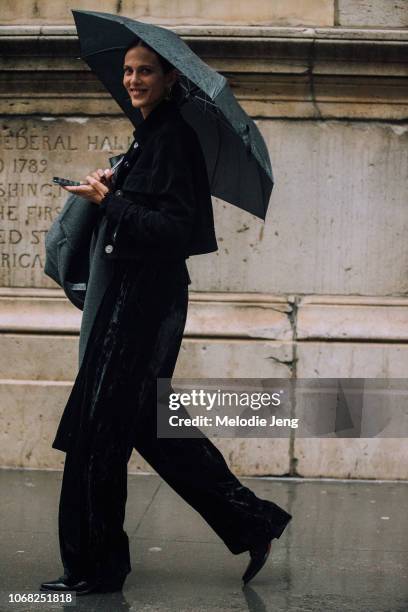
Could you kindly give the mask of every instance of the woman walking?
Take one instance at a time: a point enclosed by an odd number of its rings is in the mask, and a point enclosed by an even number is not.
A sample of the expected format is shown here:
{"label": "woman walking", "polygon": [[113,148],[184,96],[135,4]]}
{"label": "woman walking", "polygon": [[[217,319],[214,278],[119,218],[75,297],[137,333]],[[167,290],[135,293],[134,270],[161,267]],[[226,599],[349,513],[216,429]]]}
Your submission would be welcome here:
{"label": "woman walking", "polygon": [[85,185],[65,188],[87,199],[98,207],[100,221],[105,216],[108,226],[105,256],[114,262],[114,274],[101,302],[87,343],[84,356],[52,446],[66,453],[59,509],[59,542],[64,574],[56,580],[42,583],[41,590],[74,591],[79,594],[120,590],[131,568],[128,537],[123,528],[127,495],[127,464],[134,447],[163,479],[207,521],[234,555],[248,550],[250,558],[243,580],[247,582],[258,572],[267,559],[273,538],[279,538],[292,516],[272,502],[260,499],[231,473],[221,453],[207,438],[174,439],[157,437],[156,378],[172,378],[181,343],[187,314],[189,277],[185,261],[188,256],[217,250],[210,192],[205,162],[197,135],[183,118],[171,97],[171,88],[177,86],[177,71],[163,58],[138,38],[124,54],[123,82],[133,107],[140,109],[144,119],[135,132],[135,140],[124,157],[117,173],[98,170],[87,176]]}

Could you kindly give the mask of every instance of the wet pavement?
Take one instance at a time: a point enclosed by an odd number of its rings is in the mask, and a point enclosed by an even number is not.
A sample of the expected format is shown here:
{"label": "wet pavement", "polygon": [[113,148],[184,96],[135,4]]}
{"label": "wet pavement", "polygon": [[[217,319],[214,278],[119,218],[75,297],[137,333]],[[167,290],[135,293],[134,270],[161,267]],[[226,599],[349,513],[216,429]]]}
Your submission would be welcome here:
{"label": "wet pavement", "polygon": [[132,572],[128,575],[122,593],[93,594],[77,598],[75,606],[56,603],[9,603],[9,594],[37,593],[40,582],[63,574],[59,556],[57,525],[58,502],[62,472],[0,469],[1,513],[1,612],[16,611],[82,610],[100,612],[134,611],[141,612],[233,611],[272,612],[408,612],[408,483],[360,481],[342,482],[280,479],[241,478],[258,496],[274,501],[289,511],[294,517],[280,540],[273,540],[271,554],[266,565],[247,587],[242,588],[241,577],[248,562],[248,553],[233,555],[202,518],[156,475],[129,475],[126,528],[131,544]]}

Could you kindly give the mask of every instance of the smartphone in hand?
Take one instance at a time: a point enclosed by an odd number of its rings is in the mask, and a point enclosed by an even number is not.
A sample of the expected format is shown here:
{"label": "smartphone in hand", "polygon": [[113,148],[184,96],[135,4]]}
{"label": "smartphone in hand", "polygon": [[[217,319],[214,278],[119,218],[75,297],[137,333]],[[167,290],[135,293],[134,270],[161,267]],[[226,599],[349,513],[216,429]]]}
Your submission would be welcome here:
{"label": "smartphone in hand", "polygon": [[68,179],[57,177],[53,177],[53,183],[63,186],[80,186],[81,184],[80,182],[74,181]]}

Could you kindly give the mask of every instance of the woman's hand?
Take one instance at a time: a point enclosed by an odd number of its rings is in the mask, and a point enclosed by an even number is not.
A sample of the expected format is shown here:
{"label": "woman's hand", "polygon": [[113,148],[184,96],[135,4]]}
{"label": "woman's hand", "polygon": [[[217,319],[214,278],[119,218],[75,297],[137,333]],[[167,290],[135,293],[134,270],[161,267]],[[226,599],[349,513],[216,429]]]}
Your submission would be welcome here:
{"label": "woman's hand", "polygon": [[96,204],[100,204],[102,200],[108,192],[111,185],[111,180],[113,173],[111,169],[106,169],[104,172],[101,168],[85,177],[86,182],[78,186],[64,186],[63,188],[70,192],[80,196]]}

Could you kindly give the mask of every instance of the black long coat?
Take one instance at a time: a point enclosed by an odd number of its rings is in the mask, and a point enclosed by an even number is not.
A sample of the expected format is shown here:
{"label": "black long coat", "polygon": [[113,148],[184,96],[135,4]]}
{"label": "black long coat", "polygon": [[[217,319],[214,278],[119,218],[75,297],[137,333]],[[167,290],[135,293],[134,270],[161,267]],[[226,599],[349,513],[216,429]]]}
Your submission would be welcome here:
{"label": "black long coat", "polygon": [[210,192],[204,158],[195,132],[184,120],[173,102],[162,101],[148,116],[135,132],[137,146],[132,145],[126,155],[112,189],[99,206],[100,216],[107,219],[103,257],[110,259],[115,272],[95,316],[82,363],[60,422],[52,447],[64,451],[95,452],[95,445],[110,458],[117,452],[126,452],[136,418],[153,418],[156,407],[156,378],[172,378],[182,339],[187,314],[189,277],[185,260],[190,255],[215,251],[217,247],[215,236]]}

